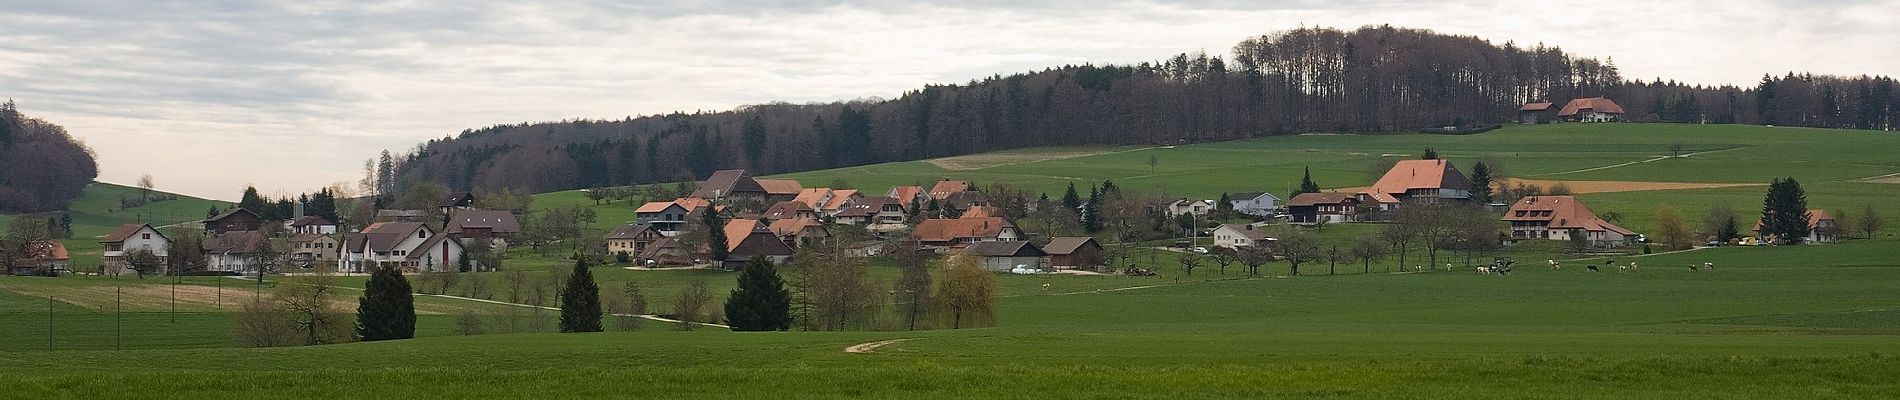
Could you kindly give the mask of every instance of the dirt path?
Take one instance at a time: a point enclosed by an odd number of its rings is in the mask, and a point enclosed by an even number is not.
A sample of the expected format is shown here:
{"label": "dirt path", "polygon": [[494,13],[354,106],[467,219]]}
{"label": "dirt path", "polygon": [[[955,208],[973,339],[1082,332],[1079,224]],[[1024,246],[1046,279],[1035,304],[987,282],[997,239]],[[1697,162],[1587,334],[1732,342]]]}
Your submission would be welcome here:
{"label": "dirt path", "polygon": [[[559,307],[544,306],[516,303],[451,295],[433,294],[415,294],[415,296],[433,297],[467,301],[491,304],[559,311]],[[605,314],[615,316],[628,316],[669,323],[680,323],[681,321],[650,314]],[[693,322],[698,325],[729,329],[731,327],[726,325],[702,322]],[[334,288],[361,291],[361,288],[334,286],[329,286]]]}
{"label": "dirt path", "polygon": [[1762,184],[1748,183],[1709,183],[1663,182],[1614,181],[1580,181],[1538,180],[1511,178],[1503,181],[1504,184],[1514,185],[1527,184],[1548,188],[1560,183],[1570,188],[1572,193],[1579,194],[1648,191],[1698,189],[1756,186],[1767,186]]}
{"label": "dirt path", "polygon": [[938,158],[924,161],[940,168],[955,171],[963,171],[1015,165],[1044,161],[1060,160],[1099,155],[1116,154],[1151,149],[1155,147],[1140,148],[1111,151],[1082,150],[1030,152],[995,154],[978,154]]}
{"label": "dirt path", "polygon": [[900,342],[912,340],[908,338],[902,338],[898,339],[894,339],[856,344],[846,347],[843,351],[846,353],[860,354],[871,353],[883,347]]}
{"label": "dirt path", "polygon": [[1895,174],[1889,174],[1861,179],[1857,181],[1873,183],[1900,184],[1900,173],[1893,173]]}
{"label": "dirt path", "polygon": [[[1568,171],[1535,175],[1531,176],[1547,176],[1571,174],[1596,171],[1660,161],[1679,157],[1677,156],[1662,156],[1656,158],[1597,167]],[[1678,156],[1681,158],[1686,158],[1698,155],[1734,150],[1749,147],[1747,146],[1740,146],[1736,147],[1693,153],[1688,153]]]}

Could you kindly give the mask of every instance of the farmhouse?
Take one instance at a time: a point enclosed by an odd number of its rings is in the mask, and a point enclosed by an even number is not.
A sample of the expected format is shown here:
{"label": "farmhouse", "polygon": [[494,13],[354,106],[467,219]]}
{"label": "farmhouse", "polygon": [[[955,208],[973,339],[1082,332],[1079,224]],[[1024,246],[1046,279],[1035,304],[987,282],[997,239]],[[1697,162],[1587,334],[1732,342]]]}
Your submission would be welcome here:
{"label": "farmhouse", "polygon": [[1398,162],[1365,192],[1377,194],[1382,193],[1404,202],[1433,203],[1443,200],[1469,201],[1474,184],[1448,161],[1436,159],[1425,160],[1403,160]]}
{"label": "farmhouse", "polygon": [[1571,240],[1572,235],[1583,234],[1585,240],[1596,246],[1620,246],[1635,238],[1634,232],[1600,219],[1582,202],[1573,196],[1528,196],[1516,202],[1509,208],[1501,219],[1509,224],[1511,231],[1510,238],[1514,240],[1532,239]]}
{"label": "farmhouse", "polygon": [[1522,124],[1533,124],[1546,123],[1554,121],[1551,115],[1551,111],[1555,109],[1554,103],[1545,101],[1547,102],[1533,102],[1522,105],[1519,109],[1519,122]]}
{"label": "farmhouse", "polygon": [[1263,217],[1269,216],[1278,209],[1283,200],[1268,192],[1242,192],[1228,194],[1228,201],[1234,211],[1242,214]]}
{"label": "farmhouse", "polygon": [[12,264],[5,266],[8,274],[25,276],[45,274],[49,271],[70,271],[70,254],[62,242],[55,240],[33,241],[25,245],[26,252],[23,257],[13,260]]}
{"label": "farmhouse", "polygon": [[817,213],[814,209],[803,203],[795,201],[781,201],[770,206],[761,215],[761,219],[768,221],[773,221],[785,219],[792,219],[809,218],[814,219],[818,217]]}
{"label": "farmhouse", "polygon": [[1566,121],[1577,122],[1612,122],[1620,120],[1624,112],[1623,108],[1612,100],[1601,97],[1573,99],[1564,106],[1558,115]]}
{"label": "farmhouse", "polygon": [[639,255],[646,251],[648,246],[666,237],[661,232],[650,224],[638,223],[630,223],[621,226],[604,235],[605,243],[608,254],[616,254],[625,253],[630,256]]}
{"label": "farmhouse", "polygon": [[939,206],[954,210],[960,213],[969,210],[973,207],[987,206],[989,203],[986,195],[981,192],[966,190],[952,193],[945,197]]}
{"label": "farmhouse", "polygon": [[307,215],[302,217],[297,218],[291,222],[289,226],[292,234],[305,234],[328,235],[335,234],[341,226],[335,222],[321,216]]}
{"label": "farmhouse", "polygon": [[816,208],[818,212],[827,215],[833,215],[844,209],[854,202],[864,197],[857,190],[849,189],[840,189],[836,190],[832,190],[830,195],[826,201],[820,206]]}
{"label": "farmhouse", "polygon": [[769,222],[769,227],[773,234],[777,236],[790,247],[797,248],[803,243],[821,240],[829,236],[828,230],[815,219],[805,218],[798,219],[783,219]]}
{"label": "farmhouse", "polygon": [[438,211],[443,215],[447,215],[456,210],[472,209],[476,201],[475,196],[468,192],[455,192],[447,195],[443,200],[438,203]]}
{"label": "farmhouse", "polygon": [[770,204],[792,200],[803,190],[802,184],[798,180],[780,179],[754,179],[764,190],[766,194],[765,204]]}
{"label": "farmhouse", "polygon": [[126,224],[109,233],[99,241],[104,247],[102,263],[106,270],[116,274],[130,273],[130,266],[126,262],[125,256],[142,250],[149,251],[163,261],[168,255],[170,240],[148,224]]}
{"label": "farmhouse", "polygon": [[1021,240],[1021,234],[1015,226],[1003,218],[998,217],[954,219],[928,219],[921,222],[912,230],[911,235],[924,248],[939,249],[963,247],[975,242],[996,241],[1012,241]]}
{"label": "farmhouse", "polygon": [[207,232],[212,234],[236,231],[256,231],[262,226],[263,220],[257,213],[241,208],[234,208],[221,214],[202,221]]}
{"label": "farmhouse", "polygon": [[247,230],[209,234],[203,238],[202,245],[207,271],[238,273],[257,270],[261,267],[266,267],[278,260],[266,256],[258,250],[268,245],[269,239],[262,231]]}
{"label": "farmhouse", "polygon": [[464,248],[459,241],[451,239],[449,235],[436,233],[425,224],[409,222],[383,222],[370,225],[360,233],[347,236],[342,244],[344,248],[340,257],[339,271],[357,273],[368,272],[379,265],[394,265],[407,272],[433,271],[440,272],[458,268]]}
{"label": "farmhouse", "polygon": [[1088,268],[1105,265],[1106,261],[1103,248],[1093,237],[1058,237],[1052,239],[1047,245],[1043,246],[1043,251],[1048,254],[1050,267],[1062,269]]}
{"label": "farmhouse", "polygon": [[464,209],[456,209],[448,217],[448,221],[443,229],[446,234],[454,235],[463,240],[492,240],[499,248],[506,238],[521,233],[521,227],[512,212],[504,210]]}
{"label": "farmhouse", "polygon": [[962,212],[958,218],[977,218],[1004,217],[1002,211],[996,207],[984,206],[972,206]]}
{"label": "farmhouse", "polygon": [[724,231],[727,241],[728,255],[720,264],[721,268],[728,270],[741,270],[747,261],[754,257],[765,257],[775,263],[784,263],[795,251],[765,225],[756,220],[744,219],[734,219],[727,222]]}
{"label": "farmhouse", "polygon": [[290,248],[290,260],[304,266],[309,266],[315,263],[333,263],[337,261],[340,250],[338,246],[340,242],[332,235],[309,233],[298,233],[291,236],[288,241]]}
{"label": "farmhouse", "polygon": [[1214,245],[1220,247],[1235,249],[1253,246],[1274,240],[1267,236],[1264,229],[1259,228],[1252,224],[1222,224],[1213,231]]}
{"label": "farmhouse", "polygon": [[1170,217],[1182,215],[1182,214],[1203,215],[1213,211],[1218,207],[1214,200],[1191,200],[1182,198],[1168,204],[1165,210]]}
{"label": "farmhouse", "polygon": [[675,238],[671,237],[664,237],[647,245],[645,249],[634,255],[637,259],[665,265],[685,265],[689,259],[689,255],[684,245]]}
{"label": "farmhouse", "polygon": [[[1813,209],[1807,212],[1807,222],[1809,233],[1802,241],[1812,243],[1820,243],[1837,241],[1840,229],[1838,221],[1825,210]],[[1753,230],[1756,234],[1756,239],[1771,242],[1772,238],[1761,236],[1762,222],[1758,221]]]}
{"label": "farmhouse", "polygon": [[914,204],[921,204],[927,202],[930,198],[920,186],[896,186],[887,191],[886,196],[895,199],[907,207]]}
{"label": "farmhouse", "polygon": [[977,257],[981,260],[984,268],[993,272],[1007,272],[1013,269],[1021,269],[1042,270],[1044,258],[1049,255],[1028,241],[994,241],[973,243],[961,250],[966,254]]}
{"label": "farmhouse", "polygon": [[953,194],[968,191],[970,186],[965,181],[953,180],[942,180],[933,184],[933,185],[927,194],[929,198],[941,201],[946,200]]}
{"label": "farmhouse", "polygon": [[836,223],[850,225],[901,225],[905,222],[907,215],[907,207],[896,199],[883,196],[872,196],[858,200],[846,208],[833,215]]}
{"label": "farmhouse", "polygon": [[724,200],[729,203],[736,202],[748,202],[762,205],[767,204],[767,191],[743,169],[715,171],[707,180],[701,182],[695,191],[687,197],[710,200]]}
{"label": "farmhouse", "polygon": [[636,222],[651,225],[667,236],[675,236],[687,230],[688,222],[691,218],[700,215],[696,212],[703,208],[710,208],[709,200],[694,198],[682,198],[669,202],[647,202],[636,209]]}
{"label": "farmhouse", "polygon": [[1348,222],[1357,220],[1359,204],[1358,197],[1353,194],[1328,192],[1324,193],[1304,193],[1295,196],[1287,202],[1287,208],[1290,215],[1290,223],[1299,224],[1332,223]]}

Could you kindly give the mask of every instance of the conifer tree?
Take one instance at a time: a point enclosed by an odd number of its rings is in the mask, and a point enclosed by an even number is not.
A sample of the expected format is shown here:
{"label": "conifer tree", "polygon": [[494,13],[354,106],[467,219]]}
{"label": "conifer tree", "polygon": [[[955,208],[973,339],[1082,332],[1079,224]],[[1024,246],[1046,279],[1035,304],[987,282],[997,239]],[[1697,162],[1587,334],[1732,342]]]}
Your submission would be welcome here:
{"label": "conifer tree", "polygon": [[1793,177],[1782,179],[1774,179],[1765,198],[1761,218],[1761,235],[1775,237],[1780,244],[1798,244],[1809,235],[1808,210],[1804,191]]}
{"label": "conifer tree", "polygon": [[710,253],[711,259],[715,262],[724,261],[728,255],[728,239],[724,230],[725,222],[713,207],[708,204],[703,211],[703,221],[707,230],[707,243]]}
{"label": "conifer tree", "polygon": [[1312,180],[1310,173],[1310,167],[1306,167],[1300,189],[1295,195],[1307,193],[1316,193],[1320,192],[1320,189],[1316,182]]}
{"label": "conifer tree", "polygon": [[359,299],[359,307],[357,311],[357,335],[364,341],[407,339],[414,338],[416,318],[411,286],[404,276],[394,266],[382,266],[375,269],[366,284],[364,293]]}
{"label": "conifer tree", "polygon": [[564,333],[583,332],[602,332],[601,307],[598,287],[585,260],[577,260],[561,295],[560,331]]}
{"label": "conifer tree", "polygon": [[1473,189],[1471,195],[1473,201],[1479,204],[1487,204],[1491,202],[1493,196],[1491,172],[1489,166],[1482,162],[1478,162],[1473,165],[1472,172],[1470,179],[1473,184]]}
{"label": "conifer tree", "polygon": [[1085,231],[1092,233],[1099,232],[1103,227],[1103,222],[1100,215],[1100,209],[1103,198],[1103,190],[1092,186],[1088,201],[1083,207],[1081,215]]}
{"label": "conifer tree", "polygon": [[792,323],[790,294],[772,262],[761,255],[749,260],[737,278],[737,287],[731,291],[725,305],[725,314],[732,331],[782,331],[788,329]]}
{"label": "conifer tree", "polygon": [[1070,182],[1062,199],[1062,205],[1069,210],[1076,210],[1082,205],[1082,201],[1077,191],[1073,182]]}
{"label": "conifer tree", "polygon": [[1440,156],[1436,150],[1432,148],[1425,148],[1423,154],[1422,159],[1431,160],[1439,159]]}

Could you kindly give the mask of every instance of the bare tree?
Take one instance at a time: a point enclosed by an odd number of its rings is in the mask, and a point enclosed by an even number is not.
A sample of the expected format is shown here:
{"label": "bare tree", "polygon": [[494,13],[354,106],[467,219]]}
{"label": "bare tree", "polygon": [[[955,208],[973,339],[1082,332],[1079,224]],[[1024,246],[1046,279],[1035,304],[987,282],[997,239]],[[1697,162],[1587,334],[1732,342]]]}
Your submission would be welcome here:
{"label": "bare tree", "polygon": [[996,323],[997,283],[994,275],[983,269],[975,257],[959,254],[946,259],[943,279],[938,282],[936,297],[940,309],[939,316],[948,320],[948,324],[953,330],[966,326],[982,326]]}
{"label": "bare tree", "polygon": [[1403,270],[1407,252],[1411,246],[1411,243],[1416,239],[1417,235],[1409,226],[1401,224],[1388,224],[1379,230],[1377,234],[1381,241],[1388,245],[1397,256],[1398,269]]}
{"label": "bare tree", "polygon": [[149,174],[143,174],[136,181],[137,186],[141,191],[141,199],[149,201],[151,198],[151,193],[155,187],[153,176]]}
{"label": "bare tree", "polygon": [[624,286],[620,298],[619,313],[624,314],[616,318],[616,329],[627,331],[638,330],[641,316],[647,314],[647,300],[638,283],[634,281],[627,281]]}
{"label": "bare tree", "polygon": [[503,276],[508,286],[508,302],[513,303],[519,303],[525,287],[528,283],[528,277],[526,272],[521,270],[510,270],[505,272]]}
{"label": "bare tree", "polygon": [[1190,250],[1191,251],[1183,251],[1178,255],[1177,260],[1183,267],[1186,275],[1191,276],[1196,268],[1200,267],[1202,263],[1202,256]]}
{"label": "bare tree", "polygon": [[694,327],[706,317],[705,310],[712,298],[704,280],[696,277],[690,281],[686,287],[680,291],[674,305],[677,330],[691,331]]}
{"label": "bare tree", "polygon": [[1240,248],[1237,252],[1237,257],[1242,265],[1246,266],[1246,271],[1249,276],[1257,277],[1260,276],[1260,267],[1273,260],[1273,253],[1267,243],[1257,243],[1253,245]]}
{"label": "bare tree", "polygon": [[1873,238],[1877,236],[1885,222],[1870,203],[1863,210],[1855,223],[1857,229],[1861,234],[1863,238]]}
{"label": "bare tree", "polygon": [[314,345],[347,342],[353,339],[355,326],[354,315],[337,307],[337,300],[348,298],[335,288],[336,279],[325,271],[287,278],[278,285],[272,299],[288,319],[296,335],[298,344]]}
{"label": "bare tree", "polygon": [[1233,248],[1221,247],[1216,246],[1212,250],[1209,257],[1219,268],[1218,273],[1224,276],[1226,268],[1239,261],[1240,257],[1237,251]]}
{"label": "bare tree", "polygon": [[247,302],[234,317],[233,336],[240,345],[255,347],[273,347],[289,345],[292,341],[293,334],[288,323],[289,318],[271,302],[260,298]]}
{"label": "bare tree", "polygon": [[1352,258],[1362,262],[1363,273],[1370,273],[1370,264],[1375,261],[1384,257],[1387,251],[1387,244],[1384,243],[1381,238],[1375,235],[1368,235],[1359,237],[1353,241],[1347,251],[1350,253]]}
{"label": "bare tree", "polygon": [[1301,229],[1289,226],[1280,226],[1276,233],[1270,236],[1278,239],[1273,246],[1277,257],[1289,264],[1289,275],[1300,275],[1299,265],[1320,259],[1321,255],[1320,244],[1315,237]]}

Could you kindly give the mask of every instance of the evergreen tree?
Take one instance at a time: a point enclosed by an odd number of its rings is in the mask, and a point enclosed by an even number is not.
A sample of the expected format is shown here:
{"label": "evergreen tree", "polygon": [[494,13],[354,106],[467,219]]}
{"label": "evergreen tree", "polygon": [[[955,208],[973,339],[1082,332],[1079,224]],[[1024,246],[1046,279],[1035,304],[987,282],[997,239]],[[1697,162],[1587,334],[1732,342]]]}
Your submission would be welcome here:
{"label": "evergreen tree", "polygon": [[725,221],[710,205],[702,210],[703,220],[708,233],[707,244],[709,248],[711,259],[717,262],[725,260],[728,254],[728,239],[724,231]]}
{"label": "evergreen tree", "polygon": [[238,207],[258,214],[261,216],[266,215],[270,212],[272,207],[270,203],[259,195],[257,189],[253,186],[247,186],[242,195]]}
{"label": "evergreen tree", "polygon": [[1310,167],[1306,167],[1300,189],[1294,194],[1314,193],[1318,193],[1321,189],[1311,177],[1310,172]]}
{"label": "evergreen tree", "polygon": [[1062,205],[1069,210],[1078,210],[1082,205],[1082,201],[1077,191],[1073,182],[1070,182],[1062,199]]}
{"label": "evergreen tree", "polygon": [[359,299],[359,307],[357,311],[357,335],[364,341],[407,339],[414,338],[416,318],[412,294],[412,287],[399,270],[392,266],[380,266],[375,269],[366,284],[364,293]]}
{"label": "evergreen tree", "polygon": [[1479,204],[1487,204],[1493,201],[1492,179],[1490,169],[1484,162],[1476,162],[1473,167],[1470,179],[1473,184],[1472,199]]}
{"label": "evergreen tree", "polygon": [[1804,191],[1793,177],[1777,179],[1772,182],[1765,198],[1761,218],[1761,235],[1777,238],[1777,243],[1788,244],[1798,244],[1809,235],[1808,212]]}
{"label": "evergreen tree", "polygon": [[1104,198],[1102,189],[1092,186],[1088,201],[1081,211],[1081,216],[1085,231],[1092,233],[1098,232],[1103,229],[1103,225],[1100,214],[1101,203]]}
{"label": "evergreen tree", "polygon": [[1439,159],[1439,154],[1435,149],[1431,148],[1426,148],[1422,157],[1422,159],[1431,160]]}
{"label": "evergreen tree", "polygon": [[749,260],[737,278],[737,286],[730,294],[725,304],[725,312],[728,323],[733,331],[782,331],[788,329],[792,323],[790,294],[771,261],[762,256],[756,256]]}
{"label": "evergreen tree", "polygon": [[577,260],[561,295],[560,331],[564,333],[585,332],[602,332],[601,307],[598,287],[585,260]]}
{"label": "evergreen tree", "polygon": [[763,158],[766,153],[767,137],[767,126],[759,115],[755,114],[746,120],[742,128],[741,139],[748,162],[748,166],[755,168],[763,168]]}

